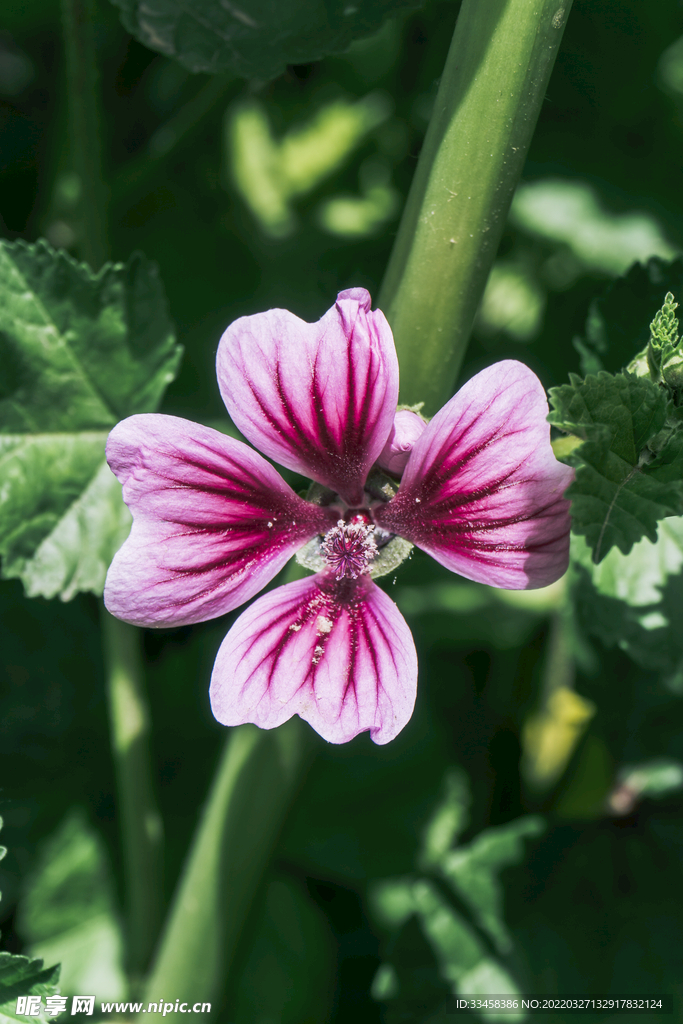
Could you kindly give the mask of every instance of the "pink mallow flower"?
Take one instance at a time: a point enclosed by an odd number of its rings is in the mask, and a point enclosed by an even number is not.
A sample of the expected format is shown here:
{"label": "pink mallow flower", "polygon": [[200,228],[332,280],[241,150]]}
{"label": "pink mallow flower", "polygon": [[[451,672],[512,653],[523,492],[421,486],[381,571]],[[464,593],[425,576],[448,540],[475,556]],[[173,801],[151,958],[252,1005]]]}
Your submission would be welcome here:
{"label": "pink mallow flower", "polygon": [[369,292],[357,287],[340,293],[334,306],[314,325],[278,309],[236,320],[222,336],[217,355],[218,383],[230,416],[243,435],[271,459],[314,480],[308,501],[297,495],[267,460],[242,442],[185,419],[159,414],[134,415],[118,424],[109,435],[107,457],[134,517],[131,534],[111,563],[104,594],[108,611],[127,622],[153,627],[186,625],[225,614],[257,595],[295,553],[315,574],[272,590],[249,606],[233,624],[217,654],[210,689],[213,714],[227,726],[246,722],[272,729],[297,714],[329,741],[341,744],[367,729],[376,743],[390,742],[410,719],[416,695],[417,659],[411,633],[397,606],[372,578],[394,570],[416,544],[449,569],[475,581],[509,589],[540,588],[558,579],[568,567],[569,503],[563,496],[573,472],[556,461],[550,447],[546,395],[536,375],[520,362],[505,360],[478,373],[427,424],[414,414],[397,413],[398,363],[391,331],[382,312],[372,310]]}

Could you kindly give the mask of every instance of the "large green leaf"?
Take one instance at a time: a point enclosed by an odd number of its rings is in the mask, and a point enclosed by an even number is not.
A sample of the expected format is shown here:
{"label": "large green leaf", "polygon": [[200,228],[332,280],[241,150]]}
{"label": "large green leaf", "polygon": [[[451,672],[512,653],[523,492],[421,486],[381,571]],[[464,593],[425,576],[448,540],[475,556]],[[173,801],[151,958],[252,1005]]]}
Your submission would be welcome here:
{"label": "large green leaf", "polygon": [[570,374],[570,384],[551,389],[551,423],[581,440],[562,460],[576,468],[576,478],[567,493],[572,500],[573,531],[585,537],[597,563],[616,545],[625,554],[644,536],[656,541],[658,520],[683,511],[683,436],[677,423],[671,424],[671,405],[665,392],[647,379],[628,374],[611,375],[601,372],[584,380]]}
{"label": "large green leaf", "polygon": [[41,241],[33,246],[20,242],[0,242],[0,553],[4,577],[21,577],[29,595],[59,596],[66,601],[80,591],[101,593],[108,565],[129,530],[130,516],[121,499],[120,488],[104,461],[104,447],[109,430],[124,416],[155,410],[178,365],[182,350],[176,345],[156,267],[137,254],[125,264],[107,265],[97,274]]}
{"label": "large green leaf", "polygon": [[383,21],[405,9],[419,6],[420,0],[365,0],[361,3],[351,3],[346,0],[239,0],[195,0],[190,4],[181,0],[158,0],[153,6],[141,0],[112,0],[121,9],[124,26],[145,46],[176,59],[191,72],[231,73],[250,79],[268,80],[281,74],[287,65],[306,63],[346,49],[354,39],[368,35],[380,27]]}

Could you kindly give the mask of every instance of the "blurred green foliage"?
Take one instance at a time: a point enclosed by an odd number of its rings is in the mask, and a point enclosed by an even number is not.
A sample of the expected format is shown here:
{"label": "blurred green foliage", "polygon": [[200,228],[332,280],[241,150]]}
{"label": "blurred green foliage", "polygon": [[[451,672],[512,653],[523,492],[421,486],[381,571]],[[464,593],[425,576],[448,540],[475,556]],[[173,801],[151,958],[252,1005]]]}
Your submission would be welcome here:
{"label": "blurred green foliage", "polygon": [[[662,520],[657,542],[638,540],[628,558],[613,548],[596,568],[578,539],[571,582],[576,611],[569,625],[576,695],[596,712],[566,745],[566,771],[541,793],[519,776],[527,722],[547,706],[544,685],[553,620],[564,598],[556,591],[517,601],[457,579],[418,553],[385,583],[410,621],[421,658],[418,702],[412,722],[391,746],[375,748],[366,735],[339,749],[315,740],[316,756],[283,833],[240,951],[241,988],[230,978],[220,1020],[322,1022],[434,1021],[449,992],[446,949],[424,923],[444,913],[459,956],[467,936],[480,962],[499,962],[521,991],[674,991],[680,1016],[682,800],[677,787],[642,784],[644,774],[665,763],[671,781],[683,759],[682,653],[677,631],[683,561],[675,519]],[[97,3],[99,62],[105,117],[105,165],[113,255],[124,260],[137,248],[158,263],[185,358],[163,401],[163,411],[228,424],[215,384],[214,357],[221,331],[235,317],[278,305],[315,320],[343,286],[362,285],[377,293],[431,109],[458,5],[433,0],[334,57],[293,67],[266,85],[200,76],[130,40],[109,3]],[[463,380],[496,358],[521,358],[549,385],[563,385],[569,372],[618,371],[648,343],[650,323],[668,291],[683,301],[681,262],[667,263],[683,246],[679,151],[683,143],[683,13],[675,0],[652,3],[575,1],[525,171],[470,347]],[[14,954],[48,937],[30,910],[62,857],[64,888],[99,878],[85,904],[76,899],[49,937],[67,930],[75,905],[84,924],[121,903],[121,866],[95,599],[81,593],[69,603],[26,598],[17,579],[0,586],[4,678],[0,695],[0,763],[9,853],[0,866],[4,944]],[[7,241],[46,239],[76,254],[80,240],[79,183],[70,166],[57,0],[9,1],[0,38],[0,232]],[[166,836],[166,893],[171,896],[224,736],[209,712],[207,686],[215,653],[234,616],[201,625],[146,634],[154,751]],[[459,852],[483,858],[492,836],[517,847],[514,854],[474,873],[487,895],[473,907],[434,865]],[[428,880],[399,929],[383,931],[368,906],[373,886],[408,877]],[[252,159],[275,198],[276,219],[266,219],[236,169]],[[463,788],[440,802],[444,777],[470,780],[469,824],[465,823]],[[110,851],[114,896],[107,890],[96,834]],[[519,844],[517,828],[542,816],[546,831]],[[248,111],[252,135],[235,144],[235,126]],[[615,281],[632,259],[659,258]],[[74,807],[83,807],[81,825],[64,827]]]}
{"label": "blurred green foliage", "polygon": [[190,6],[170,0],[162,0],[153,9],[138,0],[112,0],[121,9],[124,26],[145,45],[156,51],[173,57],[193,72],[233,72],[251,80],[267,80],[283,73],[287,64],[303,63],[346,48],[354,38],[370,34],[387,18],[407,7],[417,6],[417,0],[368,0],[356,6],[341,0],[292,0],[284,7],[275,0],[239,0],[238,4],[225,0],[197,0]]}
{"label": "blurred green foliage", "polygon": [[[273,140],[264,108],[255,101],[240,104],[228,112],[226,119],[226,155],[238,190],[265,232],[274,237],[283,237],[295,231],[296,222],[291,206],[291,200],[314,190],[318,184],[344,164],[366,135],[386,120],[390,112],[390,103],[384,93],[371,93],[354,103],[338,99],[321,108],[309,123],[289,131],[279,143]],[[328,200],[322,211],[323,220],[331,226],[335,223],[329,216],[330,205],[335,200]],[[337,233],[344,234],[343,226]]]}
{"label": "blurred green foliage", "polygon": [[70,996],[94,991],[103,999],[123,999],[126,995],[126,983],[122,966],[123,953],[121,932],[115,906],[110,869],[102,841],[79,809],[74,808],[40,849],[38,862],[26,882],[17,925],[18,930],[33,955],[39,956],[47,963],[61,962],[60,993]]}
{"label": "blurred green foliage", "polygon": [[[430,1000],[419,978],[421,964],[415,964],[409,945],[403,945],[401,930],[415,919],[434,954],[441,981],[447,984],[452,995],[521,994],[507,966],[514,946],[505,924],[502,891],[498,876],[503,867],[523,859],[523,837],[532,838],[544,830],[543,820],[532,815],[484,831],[464,847],[455,845],[467,825],[470,796],[466,779],[456,770],[445,775],[445,796],[426,826],[418,860],[420,868],[433,876],[383,880],[370,887],[370,904],[377,921],[390,933],[389,949],[396,951],[379,969],[372,988],[376,1000],[389,1002],[388,1021],[401,1018],[407,989],[409,1000],[418,994],[419,1002],[413,1014],[430,1010],[438,1011],[443,994],[436,985]],[[512,1020],[526,1020],[526,1012],[510,1014]],[[494,1020],[505,1020],[508,1014],[486,1014]],[[398,1012],[392,1012],[391,1003],[399,1000]],[[450,893],[437,883],[446,881]],[[448,1000],[442,1010],[447,1012]]]}

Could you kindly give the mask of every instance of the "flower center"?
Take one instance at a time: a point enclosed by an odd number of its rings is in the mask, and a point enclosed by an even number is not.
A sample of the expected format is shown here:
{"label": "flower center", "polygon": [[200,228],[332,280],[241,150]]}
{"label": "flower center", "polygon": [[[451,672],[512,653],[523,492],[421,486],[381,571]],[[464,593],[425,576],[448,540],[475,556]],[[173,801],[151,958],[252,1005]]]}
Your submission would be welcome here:
{"label": "flower center", "polygon": [[377,546],[374,536],[375,526],[364,523],[359,515],[354,522],[346,523],[340,519],[335,526],[326,533],[321,545],[321,550],[336,579],[340,580],[346,577],[353,579],[368,572],[371,564],[377,555]]}

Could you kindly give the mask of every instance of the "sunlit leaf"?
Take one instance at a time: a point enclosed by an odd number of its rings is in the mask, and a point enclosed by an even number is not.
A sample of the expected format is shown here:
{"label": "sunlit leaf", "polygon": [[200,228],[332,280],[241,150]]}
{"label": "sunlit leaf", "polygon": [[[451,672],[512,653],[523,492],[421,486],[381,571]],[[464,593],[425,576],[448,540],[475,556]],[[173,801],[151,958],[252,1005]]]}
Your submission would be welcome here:
{"label": "sunlit leaf", "polygon": [[[400,923],[406,933],[410,932],[410,918],[415,918],[432,952],[440,978],[452,993],[474,996],[501,995],[519,996],[519,989],[506,967],[490,954],[486,944],[467,920],[456,910],[434,882],[423,878],[408,878],[377,884],[371,891],[371,904],[377,918],[386,925],[394,905],[403,905],[405,917]],[[405,957],[400,938],[392,942],[394,949],[391,960],[382,965],[373,985],[373,993],[376,999],[383,1001],[405,1001],[416,988],[416,979],[411,976],[417,966],[412,952]],[[522,1011],[502,1016],[487,1014],[487,1019],[517,1021],[526,1019]],[[432,994],[438,997],[438,990]]]}
{"label": "sunlit leaf", "polygon": [[288,131],[281,140],[274,138],[265,107],[255,99],[237,104],[227,115],[225,125],[226,156],[230,164],[232,180],[266,233],[276,237],[285,236],[295,230],[296,220],[292,205],[294,199],[310,191],[342,165],[368,132],[387,118],[391,110],[390,100],[382,93],[372,93],[354,102],[339,98],[321,108],[311,120]]}
{"label": "sunlit leaf", "polygon": [[524,852],[523,839],[539,835],[545,827],[541,818],[532,816],[518,819],[501,826],[484,830],[470,844],[455,849],[444,855],[439,866],[442,873],[470,910],[474,919],[490,937],[501,954],[508,954],[512,948],[512,943],[504,922],[503,901],[503,888],[498,876],[503,868],[521,860]]}
{"label": "sunlit leaf", "polygon": [[549,789],[561,776],[577,744],[595,713],[595,706],[570,687],[561,684],[549,694],[542,707],[525,722],[522,737],[523,751],[522,770],[526,783],[538,791]]}
{"label": "sunlit leaf", "polygon": [[429,820],[423,833],[422,842],[421,865],[427,868],[441,863],[443,858],[450,850],[469,822],[469,810],[471,799],[467,777],[459,769],[451,769],[445,776],[445,795]]}
{"label": "sunlit leaf", "polygon": [[156,267],[137,254],[125,264],[107,265],[97,274],[41,241],[34,245],[0,242],[0,549],[5,577],[21,577],[28,594],[69,599],[80,591],[101,592],[109,562],[127,534],[131,522],[115,480],[104,460],[104,446],[109,429],[120,419],[136,412],[154,411],[176,371],[181,353],[174,339]]}
{"label": "sunlit leaf", "polygon": [[[524,853],[523,839],[539,835],[545,828],[544,820],[535,816],[521,818],[482,832],[466,845],[455,845],[460,834],[467,825],[470,796],[467,776],[456,768],[446,774],[444,793],[424,831],[418,866],[433,878],[410,876],[375,882],[370,891],[371,908],[380,926],[390,931],[409,931],[411,919],[416,918],[435,958],[440,977],[453,993],[481,996],[496,994],[519,995],[519,990],[504,961],[492,955],[480,932],[484,932],[502,959],[514,950],[504,919],[503,890],[499,875],[502,869],[522,860]],[[415,989],[412,958],[401,959],[401,940],[391,943],[395,948],[392,958],[382,965],[373,985],[373,995],[380,1001],[405,1000]],[[434,874],[442,877],[472,917],[468,921],[433,880]],[[520,1012],[499,1019],[524,1020],[526,1015]]]}
{"label": "sunlit leaf", "polygon": [[678,626],[683,589],[683,517],[670,517],[660,523],[656,544],[644,538],[626,555],[613,548],[598,566],[593,563],[590,551],[581,537],[572,537],[572,560],[575,567],[575,605],[580,624],[589,634],[596,635],[608,646],[619,646],[645,668],[670,674],[674,672],[683,658],[683,636]]}
{"label": "sunlit leaf", "polygon": [[503,330],[520,342],[529,342],[537,335],[542,322],[546,297],[530,273],[522,267],[506,261],[498,261],[492,268],[484,293],[477,320],[477,330],[484,336],[492,336]]}
{"label": "sunlit leaf", "polygon": [[593,187],[585,182],[550,178],[524,183],[517,190],[511,210],[512,221],[527,231],[553,241],[565,244],[583,265],[613,274],[623,273],[633,261],[646,259],[655,253],[657,257],[671,258],[676,252],[654,217],[640,210],[617,215],[607,211]]}
{"label": "sunlit leaf", "polygon": [[624,765],[618,773],[617,784],[609,795],[608,804],[613,813],[620,815],[631,813],[640,799],[645,797],[662,798],[683,788],[683,765],[678,761],[667,758],[660,758],[637,765]]}
{"label": "sunlit leaf", "polygon": [[666,394],[647,379],[625,374],[614,376],[601,372],[584,380],[570,374],[570,384],[551,389],[551,423],[582,440],[582,444],[563,457],[562,461],[576,468],[576,478],[566,494],[572,499],[573,532],[585,536],[597,563],[616,545],[625,554],[644,536],[656,541],[658,520],[683,511],[683,436],[679,429],[666,426],[671,409]]}
{"label": "sunlit leaf", "polygon": [[112,0],[121,10],[124,25],[142,44],[175,59],[192,72],[233,73],[246,78],[268,80],[282,73],[287,65],[307,63],[346,49],[354,39],[366,36],[378,29],[387,18],[419,5],[419,0],[367,0],[360,3],[350,3],[346,0],[291,0],[286,4],[273,0],[197,0],[190,4],[175,0],[160,0],[152,6],[140,0]]}
{"label": "sunlit leaf", "polygon": [[16,1012],[17,1001],[20,996],[37,996],[43,999],[58,992],[58,985],[60,970],[59,965],[44,969],[42,960],[0,952],[0,1024],[14,1024],[18,1021],[35,1020],[45,1021],[44,1012],[34,1017],[18,1016]]}

